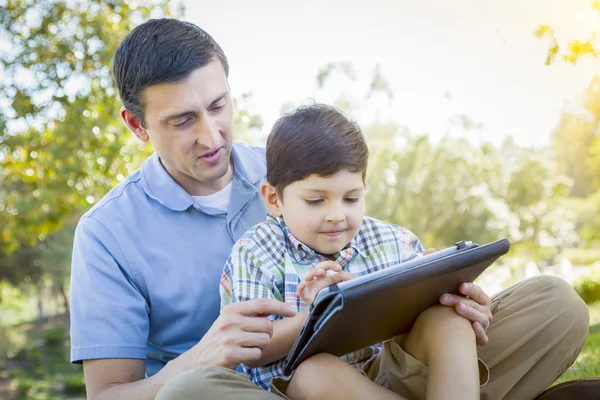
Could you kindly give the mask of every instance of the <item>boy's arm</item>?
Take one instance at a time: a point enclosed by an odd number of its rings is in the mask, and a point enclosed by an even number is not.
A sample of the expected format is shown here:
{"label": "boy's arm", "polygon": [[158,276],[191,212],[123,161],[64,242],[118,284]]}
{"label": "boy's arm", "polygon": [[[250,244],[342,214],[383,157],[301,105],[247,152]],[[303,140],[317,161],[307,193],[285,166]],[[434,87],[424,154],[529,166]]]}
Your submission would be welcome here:
{"label": "boy's arm", "polygon": [[[221,303],[221,309],[230,304],[253,299],[267,298],[283,301],[283,297],[274,283],[275,279],[273,271],[277,271],[277,266],[283,260],[278,260],[275,255],[266,254],[263,248],[260,252],[260,257],[254,254],[255,247],[245,239],[241,239],[234,246],[224,268],[220,283]],[[269,344],[263,349],[260,359],[253,362],[246,362],[245,365],[252,368],[263,366],[285,357],[291,349],[308,315],[308,310],[304,310],[293,317],[273,321],[273,330]]]}
{"label": "boy's arm", "polygon": [[287,318],[273,322],[273,333],[269,345],[263,350],[261,358],[257,361],[244,364],[251,368],[261,367],[283,358],[287,356],[300,332],[308,315],[308,308],[298,313],[295,317]]}

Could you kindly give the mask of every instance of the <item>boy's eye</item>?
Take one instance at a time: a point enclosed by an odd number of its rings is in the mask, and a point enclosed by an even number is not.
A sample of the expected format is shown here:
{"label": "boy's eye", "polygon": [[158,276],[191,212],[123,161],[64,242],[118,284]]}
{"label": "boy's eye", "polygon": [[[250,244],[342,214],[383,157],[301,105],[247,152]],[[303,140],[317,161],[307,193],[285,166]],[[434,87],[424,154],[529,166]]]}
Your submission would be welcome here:
{"label": "boy's eye", "polygon": [[350,198],[345,198],[344,200],[348,203],[355,203],[359,201],[359,198],[357,197],[354,197]]}
{"label": "boy's eye", "polygon": [[309,205],[317,205],[323,202],[323,199],[305,199],[306,203]]}

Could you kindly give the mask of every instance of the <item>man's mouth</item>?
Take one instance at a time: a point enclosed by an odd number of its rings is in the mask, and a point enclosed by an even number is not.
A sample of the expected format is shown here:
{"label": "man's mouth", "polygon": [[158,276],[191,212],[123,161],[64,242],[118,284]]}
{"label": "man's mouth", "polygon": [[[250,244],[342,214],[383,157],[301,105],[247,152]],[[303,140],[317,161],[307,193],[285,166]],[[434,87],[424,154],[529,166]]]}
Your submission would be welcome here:
{"label": "man's mouth", "polygon": [[200,158],[201,159],[206,162],[211,163],[218,161],[220,157],[222,148],[221,147],[204,154],[198,158]]}

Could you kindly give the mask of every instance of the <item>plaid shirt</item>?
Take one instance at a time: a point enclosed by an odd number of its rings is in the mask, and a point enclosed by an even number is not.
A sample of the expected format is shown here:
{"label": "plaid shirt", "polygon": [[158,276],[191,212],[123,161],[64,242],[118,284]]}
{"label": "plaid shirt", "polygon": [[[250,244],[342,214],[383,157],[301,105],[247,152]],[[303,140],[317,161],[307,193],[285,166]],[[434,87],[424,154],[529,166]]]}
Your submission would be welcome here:
{"label": "plaid shirt", "polygon": [[[302,276],[320,262],[328,259],[297,240],[286,226],[282,218],[270,216],[264,222],[260,223],[244,234],[234,246],[225,266],[220,285],[221,299],[221,308],[230,303],[262,298],[268,298],[283,301],[301,311],[307,308],[307,304],[297,296],[297,288]],[[357,276],[361,276],[387,268],[421,255],[423,251],[422,245],[416,236],[409,230],[364,216],[360,231],[349,244],[335,256],[335,260],[343,269]],[[268,391],[272,378],[282,376],[286,358],[259,368],[242,367],[250,380]],[[349,354],[341,358],[360,370],[381,350],[381,345],[377,344]],[[273,315],[272,320],[283,319]]]}

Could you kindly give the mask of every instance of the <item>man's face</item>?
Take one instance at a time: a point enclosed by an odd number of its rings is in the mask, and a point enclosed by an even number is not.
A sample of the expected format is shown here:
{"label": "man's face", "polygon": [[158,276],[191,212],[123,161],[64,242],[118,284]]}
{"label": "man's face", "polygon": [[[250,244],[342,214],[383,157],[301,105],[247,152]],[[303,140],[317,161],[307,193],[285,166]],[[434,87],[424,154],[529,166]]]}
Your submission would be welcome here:
{"label": "man's face", "polygon": [[303,180],[292,183],[284,188],[282,199],[278,200],[279,209],[286,224],[296,238],[317,252],[326,255],[332,255],[342,250],[357,234],[360,228],[365,208],[365,187],[361,173],[353,173],[343,170],[332,176],[322,177],[314,174]]}
{"label": "man's face", "polygon": [[210,64],[195,70],[182,82],[171,84],[159,84],[148,87],[143,93],[146,132],[164,167],[177,182],[192,195],[205,195],[213,193],[221,189],[232,180],[230,157],[232,146],[232,124],[233,114],[232,101],[226,76],[220,61],[213,60]]}

